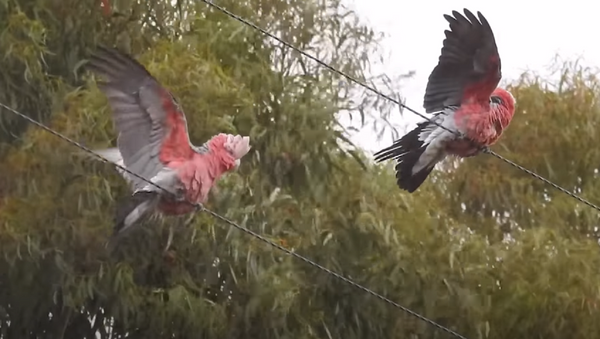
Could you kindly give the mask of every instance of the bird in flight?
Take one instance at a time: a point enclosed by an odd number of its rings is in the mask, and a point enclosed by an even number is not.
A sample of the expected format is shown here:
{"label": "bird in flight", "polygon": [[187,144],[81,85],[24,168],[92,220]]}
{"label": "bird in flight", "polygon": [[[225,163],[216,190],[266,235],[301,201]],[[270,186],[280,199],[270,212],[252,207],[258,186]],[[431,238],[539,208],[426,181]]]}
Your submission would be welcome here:
{"label": "bird in flight", "polygon": [[210,189],[223,174],[238,167],[240,159],[250,151],[249,136],[218,134],[199,147],[190,143],[185,114],[171,93],[166,89],[138,62],[128,55],[111,48],[99,47],[88,63],[87,69],[101,78],[98,82],[99,89],[107,98],[113,114],[113,123],[118,134],[117,147],[95,151],[102,157],[131,171],[146,179],[146,181],[117,168],[119,172],[131,186],[133,193],[126,201],[118,206],[115,220],[114,235],[122,233],[142,218],[157,211],[165,215],[181,215],[193,212],[206,201]]}
{"label": "bird in flight", "polygon": [[497,86],[501,79],[501,62],[493,32],[486,18],[479,12],[475,15],[466,8],[463,15],[456,11],[443,17],[449,22],[450,29],[445,31],[445,37],[437,65],[430,74],[425,92],[423,105],[427,113],[434,113],[431,120],[419,123],[417,127],[389,146],[375,153],[374,158],[377,163],[392,159],[396,160],[395,170],[398,187],[411,193],[420,187],[437,164],[448,156],[469,157],[479,154],[484,148],[493,144],[498,140],[511,121],[514,114],[516,102],[511,93]]}

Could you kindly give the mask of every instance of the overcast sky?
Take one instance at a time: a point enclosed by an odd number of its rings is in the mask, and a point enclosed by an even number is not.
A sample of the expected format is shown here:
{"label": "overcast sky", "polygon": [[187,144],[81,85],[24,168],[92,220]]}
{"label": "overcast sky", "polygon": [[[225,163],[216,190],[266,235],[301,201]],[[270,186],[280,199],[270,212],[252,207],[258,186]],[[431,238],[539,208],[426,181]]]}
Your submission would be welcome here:
{"label": "overcast sky", "polygon": [[[549,3],[508,0],[501,2],[466,0],[434,0],[405,2],[394,0],[346,0],[346,4],[357,12],[370,27],[387,35],[382,45],[389,57],[383,66],[377,67],[375,71],[394,76],[415,71],[415,77],[402,83],[400,95],[408,100],[406,105],[422,113],[422,101],[428,75],[437,63],[444,36],[444,31],[449,26],[442,14],[451,14],[452,10],[462,11],[466,7],[474,13],[481,11],[493,29],[502,61],[503,79],[511,80],[516,78],[527,69],[543,74],[547,74],[546,70],[557,53],[564,59],[583,58],[582,64],[596,67],[600,65],[600,41],[596,38],[600,31],[597,24],[598,15],[589,1],[575,0],[564,2]],[[392,142],[391,134],[386,134],[381,141],[377,141],[375,136],[368,128],[353,136],[354,141],[369,151],[375,151]],[[392,122],[398,125],[408,124],[412,128],[421,118],[405,110],[404,117],[397,113]]]}

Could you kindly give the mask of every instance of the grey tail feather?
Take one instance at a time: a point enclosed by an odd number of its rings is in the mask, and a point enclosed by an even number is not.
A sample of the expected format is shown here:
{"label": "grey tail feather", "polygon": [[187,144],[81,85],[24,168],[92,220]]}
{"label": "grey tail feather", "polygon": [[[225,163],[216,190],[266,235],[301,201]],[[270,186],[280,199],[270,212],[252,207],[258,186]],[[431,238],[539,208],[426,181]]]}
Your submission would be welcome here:
{"label": "grey tail feather", "polygon": [[100,149],[96,149],[92,151],[96,154],[94,155],[88,153],[89,156],[99,160],[95,155],[98,155],[115,164],[122,160],[122,157],[119,149],[115,147],[111,147],[113,148]]}
{"label": "grey tail feather", "polygon": [[113,231],[113,237],[122,234],[129,229],[140,220],[148,216],[156,206],[159,200],[159,193],[151,191],[140,191],[135,193],[119,204],[116,211],[115,218],[115,225]]}
{"label": "grey tail feather", "polygon": [[113,233],[106,243],[105,247],[111,255],[116,250],[119,240],[124,233],[129,230],[142,219],[149,217],[159,201],[160,197],[158,192],[146,191],[141,191],[133,194],[120,202],[117,207],[114,222]]}

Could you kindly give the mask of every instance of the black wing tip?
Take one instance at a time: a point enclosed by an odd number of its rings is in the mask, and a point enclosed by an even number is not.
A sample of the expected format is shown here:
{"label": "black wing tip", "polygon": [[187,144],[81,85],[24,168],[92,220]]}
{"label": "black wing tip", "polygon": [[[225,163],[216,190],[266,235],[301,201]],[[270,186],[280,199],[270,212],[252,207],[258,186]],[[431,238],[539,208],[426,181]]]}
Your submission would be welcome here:
{"label": "black wing tip", "polygon": [[115,56],[117,56],[122,53],[116,48],[110,47],[108,47],[104,45],[97,45],[94,51],[91,53],[90,58],[90,63],[92,63],[100,61],[105,61],[105,60],[113,58]]}
{"label": "black wing tip", "polygon": [[[466,17],[471,18],[476,18],[476,17],[469,9],[465,8],[463,8],[463,12]],[[477,13],[479,13],[478,11]]]}
{"label": "black wing tip", "polygon": [[452,14],[445,14],[443,15],[444,17],[451,25],[456,23],[460,20],[466,20],[465,16],[461,13],[456,10],[452,10],[451,13]]}
{"label": "black wing tip", "polygon": [[95,51],[92,53],[92,57],[97,56],[105,55],[124,56],[129,56],[129,54],[124,52],[118,48],[116,47],[110,47],[102,44],[98,44],[96,47]]}
{"label": "black wing tip", "polygon": [[140,64],[134,57],[127,53],[115,47],[108,47],[104,45],[97,45],[95,50],[90,56],[90,60],[88,64],[106,63],[112,61],[117,61],[121,63],[129,63]]}
{"label": "black wing tip", "polygon": [[98,44],[83,69],[101,76],[105,78],[104,81],[112,81],[119,79],[130,78],[136,76],[145,76],[152,77],[149,71],[131,55],[115,47],[110,47]]}
{"label": "black wing tip", "polygon": [[[474,44],[479,44],[481,48],[488,46],[485,48],[496,49],[496,43],[493,31],[489,23],[479,10],[476,17],[469,9],[464,8],[465,17],[456,10],[452,11],[452,16],[445,14],[444,16],[449,23],[449,29],[444,30],[445,36],[443,42],[442,53],[439,58],[441,60],[445,52],[450,54],[449,45],[455,45],[454,48],[462,47],[463,49],[470,50],[476,47]],[[432,72],[430,79],[433,74]]]}
{"label": "black wing tip", "polygon": [[[489,23],[483,14],[479,11],[476,12],[477,15],[474,15],[472,11],[466,8],[463,8],[463,14],[456,10],[452,10],[451,15],[447,14],[442,15],[451,25],[463,20],[469,22],[474,25],[478,25],[483,26],[491,30]],[[450,30],[445,32],[451,32]]]}
{"label": "black wing tip", "polygon": [[482,26],[486,28],[488,30],[493,34],[492,31],[491,26],[486,18],[482,13],[478,11],[477,13],[478,15],[479,21],[481,22]]}
{"label": "black wing tip", "polygon": [[96,49],[97,53],[99,50],[100,52],[109,53],[118,49],[115,47],[110,47],[106,45],[102,44],[98,44],[95,49]]}
{"label": "black wing tip", "polygon": [[103,45],[97,45],[95,50],[91,53],[89,58],[87,62],[84,67],[84,69],[90,72],[95,73],[101,73],[99,74],[105,73],[104,69],[109,62],[114,58],[113,48],[110,48]]}
{"label": "black wing tip", "polygon": [[459,21],[466,21],[472,24],[479,25],[485,25],[487,21],[481,12],[477,10],[477,16],[474,15],[473,12],[466,8],[463,8],[463,14],[456,10],[452,10],[451,15],[447,14],[442,15],[451,25],[456,23]]}
{"label": "black wing tip", "polygon": [[374,160],[376,163],[380,163],[389,160],[393,157],[394,152],[393,151],[397,148],[399,147],[396,142],[394,144],[388,147],[382,149],[375,153],[374,154]]}
{"label": "black wing tip", "polygon": [[445,19],[450,22],[454,21],[456,20],[454,16],[453,16],[454,14],[456,11],[453,11],[452,13],[453,15],[445,14],[443,14],[444,19]]}

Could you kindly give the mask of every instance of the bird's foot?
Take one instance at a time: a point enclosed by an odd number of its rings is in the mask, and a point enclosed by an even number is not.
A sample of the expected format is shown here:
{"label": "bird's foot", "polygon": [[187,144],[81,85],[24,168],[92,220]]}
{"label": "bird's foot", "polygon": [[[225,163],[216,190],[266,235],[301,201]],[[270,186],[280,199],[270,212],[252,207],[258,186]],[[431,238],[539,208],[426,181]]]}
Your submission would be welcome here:
{"label": "bird's foot", "polygon": [[471,138],[467,137],[464,133],[460,133],[461,137],[463,138],[471,144],[471,151],[466,155],[462,157],[470,157],[478,155],[482,153],[489,153],[490,151],[488,147],[489,146],[482,145]]}

